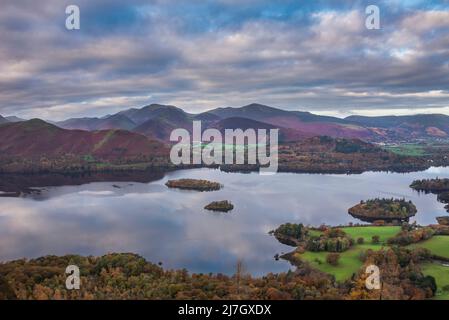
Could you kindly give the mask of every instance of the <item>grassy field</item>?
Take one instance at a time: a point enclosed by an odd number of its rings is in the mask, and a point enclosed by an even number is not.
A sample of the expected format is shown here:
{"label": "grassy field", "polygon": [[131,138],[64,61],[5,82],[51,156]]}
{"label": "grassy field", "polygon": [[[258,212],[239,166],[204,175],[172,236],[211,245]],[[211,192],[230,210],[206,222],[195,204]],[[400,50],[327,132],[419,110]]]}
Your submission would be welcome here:
{"label": "grassy field", "polygon": [[[438,290],[435,298],[442,300],[449,300],[449,291],[443,291],[443,286],[449,286],[449,267],[446,267],[438,263],[427,263],[422,266],[423,273],[434,277],[437,283]],[[410,246],[413,247],[420,247],[428,249],[434,254],[441,257],[449,258],[449,236],[435,236],[430,239],[426,241]]]}
{"label": "grassy field", "polygon": [[[331,266],[326,261],[327,252],[306,252],[299,255],[299,258],[308,262],[314,267],[324,272],[334,275],[337,281],[344,281],[350,278],[353,274],[357,272],[363,264],[359,257],[362,252],[369,249],[378,250],[384,246],[387,239],[395,235],[400,231],[400,227],[383,226],[385,227],[368,226],[370,227],[352,227],[342,228],[346,233],[352,237],[355,241],[359,238],[364,238],[365,244],[361,245],[355,244],[351,249],[341,253],[339,264],[338,266]],[[379,235],[381,243],[376,245],[371,244],[371,240],[374,235]],[[318,231],[312,231],[312,235],[319,235]]]}
{"label": "grassy field", "polygon": [[378,250],[382,248],[382,245],[377,245],[365,244],[363,245],[356,245],[351,249],[341,253],[339,262],[338,266],[333,266],[329,265],[326,261],[326,257],[329,252],[310,252],[308,251],[304,253],[299,255],[300,258],[308,262],[315,268],[319,270],[335,276],[336,280],[340,282],[344,281],[350,278],[355,273],[360,269],[363,264],[359,257],[361,252],[365,251],[369,249]]}
{"label": "grassy field", "polygon": [[449,259],[449,236],[435,236],[430,239],[429,240],[412,245],[410,247],[414,248],[415,247],[420,247],[428,249],[435,255]]}
{"label": "grassy field", "polygon": [[427,263],[422,266],[422,270],[425,275],[429,275],[434,277],[437,283],[438,288],[435,299],[442,300],[449,300],[449,290],[443,290],[444,286],[449,286],[449,267],[447,267],[437,263]]}
{"label": "grassy field", "polygon": [[321,235],[322,233],[321,231],[315,230],[308,230],[308,234],[311,236],[315,236],[316,237]]}
{"label": "grassy field", "polygon": [[399,155],[410,156],[423,156],[427,155],[428,152],[426,151],[425,146],[411,143],[412,144],[404,144],[396,146],[385,146],[384,148],[389,151]]}
{"label": "grassy field", "polygon": [[371,243],[372,237],[376,235],[380,237],[380,242],[385,244],[387,240],[397,234],[401,231],[401,227],[397,226],[369,226],[367,227],[352,227],[342,228],[342,230],[352,237],[355,241],[359,238],[364,238],[365,243]]}

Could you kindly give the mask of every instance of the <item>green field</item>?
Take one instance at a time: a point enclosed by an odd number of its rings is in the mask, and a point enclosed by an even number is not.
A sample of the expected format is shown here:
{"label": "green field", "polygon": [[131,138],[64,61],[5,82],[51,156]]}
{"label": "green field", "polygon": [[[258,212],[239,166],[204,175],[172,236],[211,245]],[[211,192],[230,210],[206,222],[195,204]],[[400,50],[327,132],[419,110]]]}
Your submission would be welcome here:
{"label": "green field", "polygon": [[322,233],[321,231],[315,230],[308,230],[308,234],[311,236],[317,237],[321,235]]}
{"label": "green field", "polygon": [[410,156],[424,156],[428,154],[428,153],[425,146],[417,144],[411,144],[404,144],[396,146],[385,146],[384,148],[389,151],[399,155]]}
{"label": "green field", "polygon": [[387,240],[397,234],[401,231],[401,227],[397,226],[368,226],[366,227],[350,227],[342,228],[342,230],[352,237],[355,241],[359,238],[364,238],[365,243],[370,243],[372,238],[372,237],[376,235],[380,237],[380,242],[385,244]]}
{"label": "green field", "polygon": [[418,247],[425,248],[429,250],[435,255],[440,256],[438,257],[448,258],[449,260],[449,236],[435,236],[430,239],[426,241],[415,244],[410,246],[411,248]]}
{"label": "green field", "polygon": [[351,249],[341,253],[339,262],[338,266],[333,266],[329,265],[326,261],[326,257],[329,252],[312,252],[308,251],[302,254],[299,254],[299,258],[306,261],[310,263],[311,266],[319,270],[335,276],[336,280],[340,282],[344,281],[348,279],[355,273],[360,269],[363,264],[359,257],[361,252],[365,251],[369,249],[378,250],[382,248],[382,245],[377,245],[366,244],[362,245],[356,245]]}
{"label": "green field", "polygon": [[[438,263],[427,263],[422,266],[423,273],[434,277],[437,283],[438,290],[435,298],[443,300],[449,300],[449,291],[443,291],[443,286],[449,286],[449,267],[446,267]],[[411,247],[418,247],[425,248],[429,250],[435,255],[449,259],[449,236],[435,236],[430,239],[426,241],[410,246]]]}
{"label": "green field", "polygon": [[437,283],[437,287],[438,287],[435,299],[444,300],[449,300],[449,290],[443,290],[444,286],[449,286],[449,267],[447,267],[437,263],[427,263],[422,266],[422,270],[425,275],[429,275],[434,277]]}
{"label": "green field", "polygon": [[[401,229],[400,227],[382,226],[370,226],[368,227],[346,227],[342,229],[356,241],[359,238],[364,238],[365,244],[361,245],[355,244],[351,249],[341,253],[339,264],[338,266],[331,266],[326,261],[327,252],[309,252],[309,251],[299,255],[299,258],[308,262],[315,268],[321,271],[334,275],[337,281],[344,281],[350,278],[353,274],[357,272],[363,264],[359,257],[362,252],[370,249],[375,250],[379,250],[384,246],[387,239],[397,234]],[[379,235],[381,243],[377,245],[371,244],[371,240],[374,235]],[[315,231],[308,231],[315,235],[319,235],[319,232]]]}

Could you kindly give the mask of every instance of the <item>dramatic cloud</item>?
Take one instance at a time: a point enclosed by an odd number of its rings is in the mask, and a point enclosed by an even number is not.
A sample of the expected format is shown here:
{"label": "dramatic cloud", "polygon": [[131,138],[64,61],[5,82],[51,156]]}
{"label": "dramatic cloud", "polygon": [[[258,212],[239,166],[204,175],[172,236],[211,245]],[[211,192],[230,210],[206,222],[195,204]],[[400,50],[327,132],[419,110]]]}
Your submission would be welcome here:
{"label": "dramatic cloud", "polygon": [[[345,1],[191,0],[161,0],[145,1],[91,0],[63,1],[59,0],[23,1],[3,0],[0,14],[0,114],[57,119],[87,115],[102,115],[154,102],[174,104],[195,112],[222,106],[236,106],[256,102],[292,109],[340,115],[355,113],[380,114],[427,112],[449,112],[449,1]],[[79,5],[81,12],[81,29],[74,31],[65,30],[65,7],[71,4]],[[365,7],[372,4],[380,6],[381,30],[365,29]]]}

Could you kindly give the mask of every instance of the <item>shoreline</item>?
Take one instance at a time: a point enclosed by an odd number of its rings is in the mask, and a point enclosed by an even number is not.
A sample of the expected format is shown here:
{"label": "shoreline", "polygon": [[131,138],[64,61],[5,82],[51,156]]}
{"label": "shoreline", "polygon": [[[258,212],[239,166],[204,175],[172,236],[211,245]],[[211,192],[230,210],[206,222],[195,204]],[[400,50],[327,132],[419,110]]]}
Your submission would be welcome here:
{"label": "shoreline", "polygon": [[[81,185],[86,183],[99,182],[149,182],[161,179],[168,173],[178,171],[197,169],[202,169],[219,170],[225,173],[238,173],[242,174],[257,173],[258,169],[246,170],[236,168],[232,170],[218,166],[197,166],[159,167],[151,167],[143,169],[108,169],[97,171],[54,171],[32,172],[22,172],[10,173],[0,172],[0,197],[7,197],[14,193],[19,197],[21,192],[26,194],[34,192],[31,188],[53,187],[65,185]],[[281,166],[277,173],[287,174],[310,175],[360,175],[366,173],[378,173],[401,174],[424,172],[432,168],[448,168],[449,166],[429,166],[429,167],[410,170],[371,169],[369,168],[363,171],[345,170],[284,170]],[[41,179],[45,180],[55,178],[56,183],[45,183],[41,184],[35,181],[27,184],[20,181],[30,179],[37,180]],[[13,181],[8,183],[8,179],[19,180],[17,183]]]}

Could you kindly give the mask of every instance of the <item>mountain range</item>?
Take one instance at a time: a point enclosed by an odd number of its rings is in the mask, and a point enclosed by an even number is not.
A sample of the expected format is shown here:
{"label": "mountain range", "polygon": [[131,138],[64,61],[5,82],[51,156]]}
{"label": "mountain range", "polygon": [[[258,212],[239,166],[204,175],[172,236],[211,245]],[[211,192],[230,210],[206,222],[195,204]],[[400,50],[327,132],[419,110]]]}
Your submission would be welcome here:
{"label": "mountain range", "polygon": [[[259,104],[252,104],[238,108],[219,108],[197,114],[188,113],[177,107],[168,105],[153,104],[140,108],[134,108],[102,117],[95,117],[73,118],[58,122],[51,122],[56,128],[70,130],[81,130],[91,132],[92,135],[99,135],[96,131],[121,130],[136,135],[143,135],[152,140],[168,143],[171,131],[177,128],[192,129],[192,120],[202,120],[202,129],[215,128],[221,131],[225,129],[268,129],[279,128],[281,142],[295,141],[316,136],[329,136],[337,138],[355,138],[371,142],[405,141],[414,139],[445,138],[449,136],[449,116],[438,114],[402,116],[384,116],[376,117],[350,116],[344,119],[335,117],[316,115],[308,112],[294,111],[288,111]],[[24,120],[16,117],[0,117],[0,125],[4,126],[13,123],[20,123]]]}

